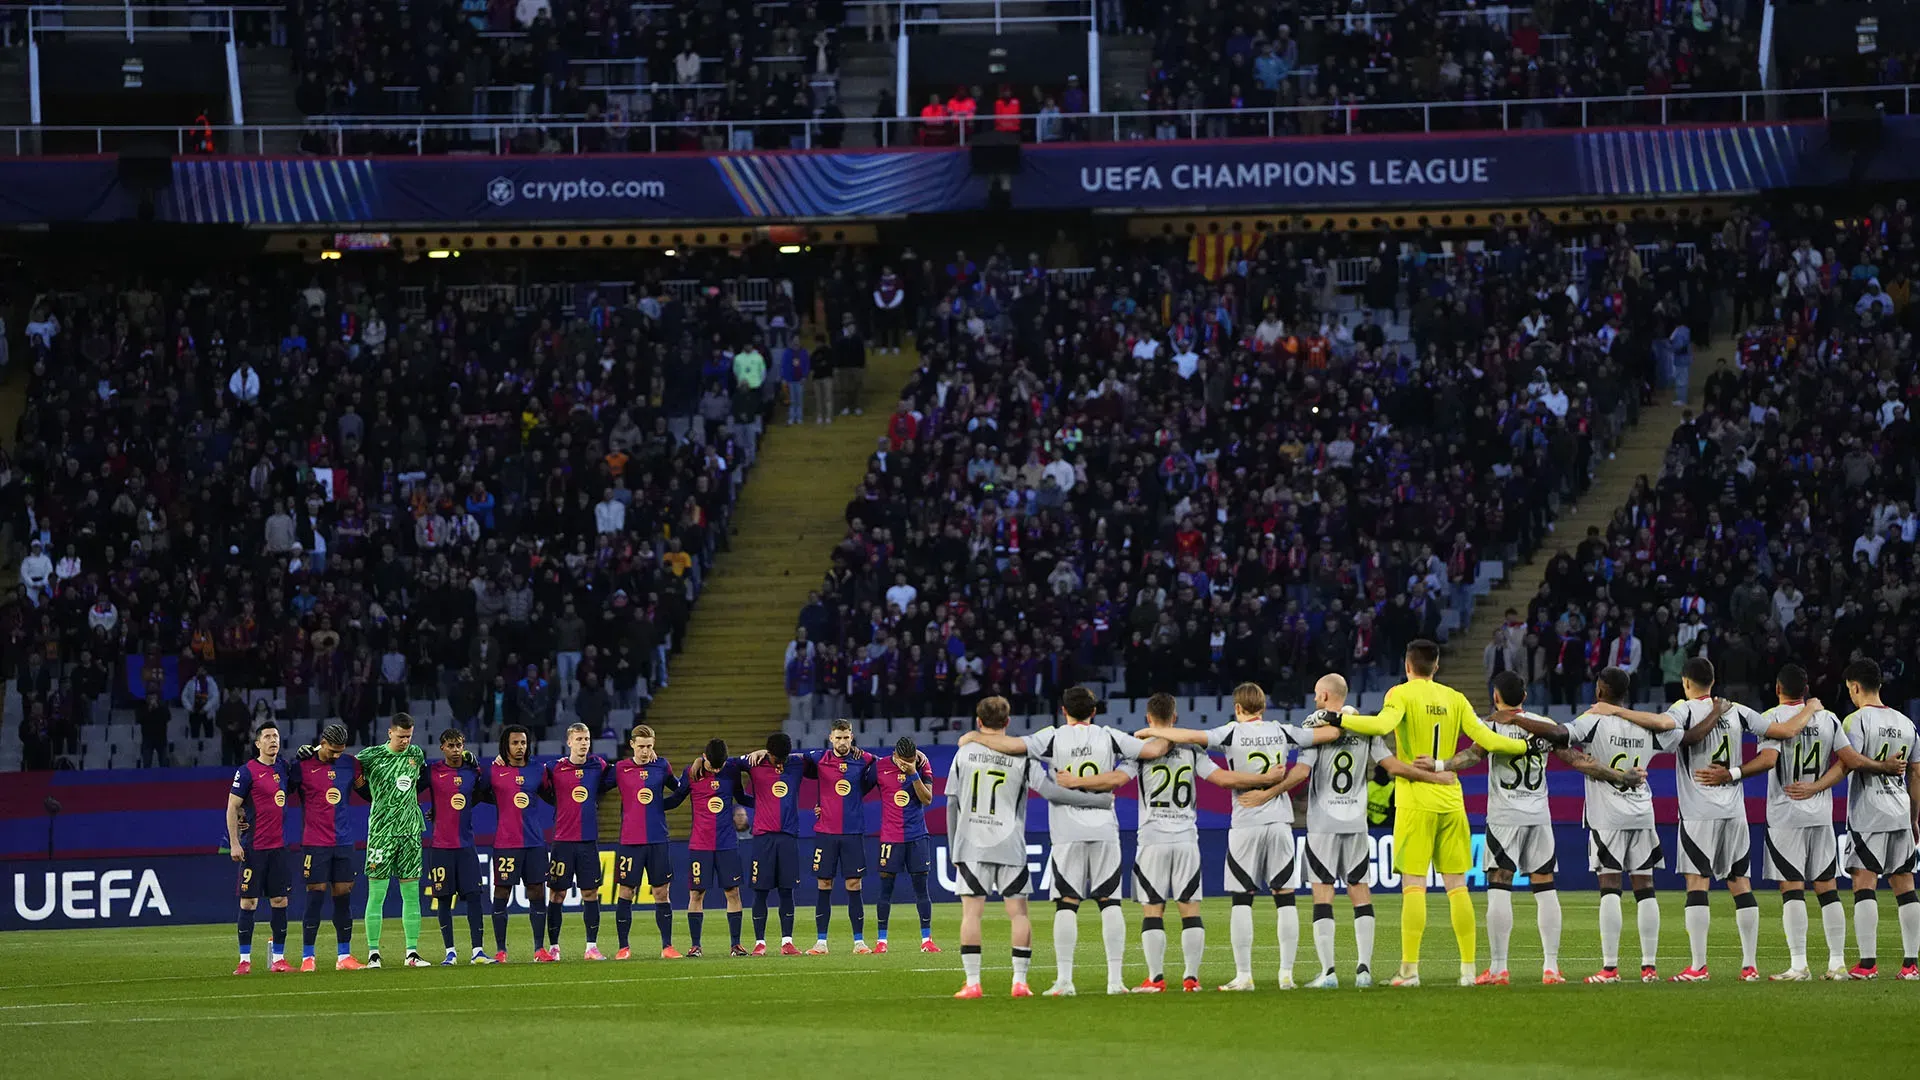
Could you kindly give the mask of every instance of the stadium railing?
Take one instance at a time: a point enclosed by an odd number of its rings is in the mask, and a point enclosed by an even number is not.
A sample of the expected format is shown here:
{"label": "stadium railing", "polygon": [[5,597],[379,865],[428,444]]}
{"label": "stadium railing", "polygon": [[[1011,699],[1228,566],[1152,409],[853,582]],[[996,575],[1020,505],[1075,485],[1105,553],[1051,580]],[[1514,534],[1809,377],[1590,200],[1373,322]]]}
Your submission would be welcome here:
{"label": "stadium railing", "polygon": [[[1345,288],[1357,288],[1366,285],[1372,257],[1352,257],[1335,260],[1335,277],[1337,286]],[[1564,269],[1572,281],[1584,283],[1587,275],[1587,263],[1585,257],[1588,246],[1584,241],[1563,246]],[[1477,242],[1463,248],[1423,253],[1427,262],[1446,265],[1460,258],[1463,254],[1478,251]],[[1697,251],[1697,245],[1692,242],[1679,242],[1674,245],[1674,250],[1686,256],[1689,262]],[[1634,248],[1644,259],[1660,251],[1658,244],[1639,244]],[[1401,261],[1411,260],[1420,254],[1410,248],[1402,248]]]}
{"label": "stadium railing", "polygon": [[[1021,122],[1063,128],[1066,121],[1080,121],[1092,141],[1124,141],[1163,119],[1177,125],[1179,139],[1203,137],[1208,119],[1238,120],[1251,136],[1285,134],[1286,120],[1311,115],[1338,119],[1317,138],[1365,133],[1368,115],[1419,115],[1420,124],[1407,126],[1407,132],[1498,130],[1574,130],[1618,126],[1595,112],[1610,106],[1633,106],[1643,111],[1643,123],[1667,125],[1678,111],[1699,122],[1759,122],[1805,111],[1805,119],[1825,118],[1837,108],[1865,103],[1882,107],[1887,115],[1911,115],[1920,82],[1894,85],[1716,93],[1465,102],[1371,104],[1236,110],[1189,110],[1067,114],[1021,114]],[[412,136],[413,153],[423,153],[430,133],[467,141],[471,148],[506,154],[516,135],[537,130],[557,140],[561,155],[595,151],[581,136],[594,133],[621,139],[640,133],[627,149],[646,152],[677,149],[672,136],[687,131],[732,133],[735,129],[789,133],[792,149],[814,149],[840,140],[822,140],[826,129],[877,128],[882,146],[914,146],[918,117],[735,121],[726,120],[640,123],[569,116],[542,120],[495,120],[487,118],[394,118],[341,121],[319,118],[304,124],[251,124],[211,126],[227,154],[266,154],[269,142],[284,134],[325,136],[337,154],[346,138],[371,135]],[[132,135],[172,137],[181,155],[201,136],[193,127],[27,125],[0,128],[0,154],[37,155],[40,134],[93,134],[97,152],[106,152],[109,139]],[[1549,109],[1577,123],[1531,124],[1529,112]],[[966,145],[970,132],[962,130],[960,145]],[[1467,126],[1449,126],[1451,120],[1468,121]]]}
{"label": "stadium railing", "polygon": [[[517,284],[461,284],[432,289],[425,286],[403,286],[398,290],[402,309],[416,313],[426,312],[429,302],[438,303],[450,296],[463,310],[484,309],[504,300],[519,314],[557,302],[567,304],[594,293],[620,305],[644,283],[628,280],[592,282],[548,282]],[[763,277],[729,279],[719,285],[742,312],[765,312],[774,287],[772,279]],[[709,283],[700,279],[670,279],[659,283],[673,297],[683,303],[695,303]]]}

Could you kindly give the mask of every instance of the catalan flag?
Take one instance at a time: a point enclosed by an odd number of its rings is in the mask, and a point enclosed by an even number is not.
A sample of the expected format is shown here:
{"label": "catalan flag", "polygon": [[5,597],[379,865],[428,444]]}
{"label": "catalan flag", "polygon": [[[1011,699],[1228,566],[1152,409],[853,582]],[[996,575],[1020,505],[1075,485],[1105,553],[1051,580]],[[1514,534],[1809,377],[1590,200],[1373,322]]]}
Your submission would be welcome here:
{"label": "catalan flag", "polygon": [[1264,234],[1257,231],[1224,232],[1197,234],[1191,237],[1189,243],[1189,259],[1197,264],[1207,280],[1218,280],[1228,275],[1230,268],[1230,256],[1238,248],[1243,258],[1259,247]]}

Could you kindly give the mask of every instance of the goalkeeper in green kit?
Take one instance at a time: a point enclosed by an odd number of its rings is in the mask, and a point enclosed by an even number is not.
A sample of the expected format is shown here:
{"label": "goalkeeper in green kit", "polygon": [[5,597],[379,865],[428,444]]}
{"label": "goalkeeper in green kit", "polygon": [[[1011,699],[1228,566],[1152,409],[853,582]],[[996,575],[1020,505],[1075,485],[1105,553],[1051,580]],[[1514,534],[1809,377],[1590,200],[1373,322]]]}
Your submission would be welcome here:
{"label": "goalkeeper in green kit", "polygon": [[414,720],[403,711],[392,716],[386,744],[364,748],[357,756],[363,775],[363,792],[371,803],[365,864],[368,892],[364,921],[369,950],[367,968],[380,968],[384,905],[390,881],[399,879],[407,967],[431,967],[416,951],[422,923],[420,881],[424,824],[420,803],[425,762],[424,750],[412,745]]}

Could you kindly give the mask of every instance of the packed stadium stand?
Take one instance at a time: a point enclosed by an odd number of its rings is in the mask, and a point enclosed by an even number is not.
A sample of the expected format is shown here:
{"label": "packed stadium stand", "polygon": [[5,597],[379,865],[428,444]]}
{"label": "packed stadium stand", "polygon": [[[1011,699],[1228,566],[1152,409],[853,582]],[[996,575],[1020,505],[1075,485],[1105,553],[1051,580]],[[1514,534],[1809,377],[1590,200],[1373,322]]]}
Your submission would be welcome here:
{"label": "packed stadium stand", "polygon": [[1899,688],[1902,705],[1915,695],[1906,674],[1920,669],[1913,624],[1916,464],[1920,457],[1911,415],[1920,395],[1913,344],[1916,316],[1910,293],[1916,273],[1911,211],[1903,204],[1837,223],[1802,211],[1737,217],[1723,229],[1722,246],[1733,253],[1741,331],[1732,364],[1721,362],[1704,380],[1705,398],[1674,432],[1660,473],[1642,477],[1610,523],[1555,553],[1540,591],[1514,625],[1501,628],[1487,646],[1487,670],[1521,670],[1542,698],[1564,708],[1591,701],[1593,674],[1603,665],[1625,666],[1651,695],[1678,697],[1679,669],[1690,656],[1711,657],[1732,697],[1764,701],[1774,672],[1789,661],[1804,664],[1822,700],[1844,702],[1839,672],[1851,659],[1873,659]]}

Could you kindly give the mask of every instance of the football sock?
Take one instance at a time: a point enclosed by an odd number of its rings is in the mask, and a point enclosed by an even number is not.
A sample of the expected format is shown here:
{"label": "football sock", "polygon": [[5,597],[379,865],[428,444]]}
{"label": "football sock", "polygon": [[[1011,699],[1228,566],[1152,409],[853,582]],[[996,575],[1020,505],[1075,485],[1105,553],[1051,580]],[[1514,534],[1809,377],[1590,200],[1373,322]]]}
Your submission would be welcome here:
{"label": "football sock", "polygon": [[790,942],[793,934],[795,919],[795,907],[794,890],[790,888],[778,889],[779,915],[783,942]]}
{"label": "football sock", "polygon": [[454,949],[453,897],[436,897],[435,904],[436,920],[440,929],[445,949],[450,951]]}
{"label": "football sock", "polygon": [[892,876],[885,876],[880,879],[879,897],[876,902],[876,922],[877,940],[886,941],[888,937],[888,928],[892,895],[898,877]]}
{"label": "football sock", "polygon": [[1354,906],[1354,930],[1357,953],[1356,970],[1370,970],[1374,949],[1376,930],[1376,920],[1373,905],[1368,903]]}
{"label": "football sock", "polygon": [[672,946],[673,940],[673,910],[670,902],[656,902],[654,906],[655,923],[660,935],[661,946],[663,950]]}
{"label": "football sock", "polygon": [[1056,906],[1052,927],[1056,961],[1056,978],[1058,983],[1071,984],[1073,980],[1075,952],[1078,934],[1077,908]]}
{"label": "football sock", "polygon": [[1514,922],[1511,889],[1508,884],[1489,884],[1487,894],[1487,920],[1489,939],[1489,972],[1507,971],[1510,940]]}
{"label": "football sock", "polygon": [[1185,978],[1198,978],[1204,952],[1206,935],[1202,919],[1198,916],[1182,919],[1181,943],[1183,958],[1183,974]]}
{"label": "football sock", "polygon": [[1557,889],[1550,887],[1536,890],[1536,920],[1543,950],[1543,970],[1555,971],[1559,969],[1559,952],[1562,929],[1562,911]]}
{"label": "football sock", "polygon": [[848,893],[848,915],[853,937],[856,942],[864,942],[865,908],[863,892],[858,890]]}
{"label": "football sock", "polygon": [[542,948],[545,939],[547,916],[547,900],[537,889],[528,893],[530,925],[535,946],[537,951]]}
{"label": "football sock", "polygon": [[965,985],[970,986],[978,986],[980,982],[981,958],[981,945],[963,945],[961,947],[963,970],[965,974]]}
{"label": "football sock", "polygon": [[1426,887],[1421,886],[1408,888],[1403,887],[1402,946],[1402,970],[1417,970],[1427,920]]}
{"label": "football sock", "polygon": [[415,882],[402,881],[401,888],[402,923],[404,940],[408,951],[417,951],[422,921],[419,890]]}
{"label": "football sock", "polygon": [[1711,922],[1708,892],[1704,890],[1689,890],[1686,895],[1684,919],[1690,947],[1690,968],[1701,969],[1707,965],[1708,939]]}
{"label": "football sock", "polygon": [[302,955],[306,958],[315,957],[316,943],[323,913],[321,907],[325,894],[310,894],[308,902],[303,910],[302,933]]}
{"label": "football sock", "polygon": [[284,906],[270,907],[271,947],[272,957],[276,960],[283,958],[289,922],[288,908]]}
{"label": "football sock", "polygon": [[930,940],[932,927],[932,903],[929,891],[928,877],[927,873],[917,873],[912,875],[916,901],[916,907],[923,940]]}
{"label": "football sock", "polygon": [[1601,942],[1602,965],[1606,970],[1618,967],[1619,946],[1623,925],[1623,916],[1618,888],[1602,888],[1599,907],[1599,922]]}
{"label": "football sock", "polygon": [[1828,968],[1844,967],[1846,927],[1846,916],[1838,890],[1817,894],[1823,922],[1823,930],[1828,952]]}
{"label": "football sock", "polygon": [[633,899],[625,897],[616,897],[615,916],[617,940],[619,948],[626,949],[630,947],[630,936],[632,920]]}
{"label": "football sock", "polygon": [[689,928],[689,936],[692,947],[697,948],[701,947],[704,916],[703,911],[689,911],[686,916]]}
{"label": "football sock", "polygon": [[1640,941],[1642,966],[1652,966],[1657,963],[1658,943],[1661,927],[1661,912],[1655,891],[1650,889],[1635,890],[1637,924]]}
{"label": "football sock", "polygon": [[754,934],[757,943],[764,943],[768,909],[768,893],[764,890],[755,890],[752,912]]}
{"label": "football sock", "polygon": [[1124,961],[1126,930],[1123,911],[1118,900],[1103,901],[1099,904],[1102,929],[1102,939],[1107,965],[1107,979],[1109,986],[1122,984],[1124,977]]}
{"label": "football sock", "polygon": [[257,915],[256,910],[243,908],[239,912],[237,921],[239,957],[242,961],[250,959],[252,935]]}
{"label": "football sock", "polygon": [[1735,896],[1735,921],[1741,946],[1743,970],[1757,965],[1757,945],[1759,933],[1759,911],[1757,898],[1751,891]]}
{"label": "football sock", "polygon": [[1313,934],[1316,951],[1322,973],[1329,973],[1335,970],[1336,929],[1331,904],[1315,903],[1313,907]]}
{"label": "football sock", "polygon": [[1878,909],[1877,895],[1874,889],[1856,890],[1853,911],[1856,943],[1862,966],[1874,966],[1877,959],[1877,931]]}
{"label": "football sock", "polygon": [[815,918],[817,939],[822,942],[827,941],[831,915],[831,889],[819,891],[816,896],[815,909],[814,914]]}
{"label": "football sock", "polygon": [[583,900],[583,923],[585,947],[593,947],[597,942],[597,932],[599,928],[601,912],[601,905],[599,900]]}
{"label": "football sock", "polygon": [[1013,977],[1012,982],[1019,984],[1026,984],[1029,980],[1032,951],[1030,947],[1022,947],[1014,946],[1011,950]]}
{"label": "football sock", "polygon": [[[731,944],[737,947],[742,943],[743,913],[738,911],[729,911],[727,915]],[[764,912],[761,921],[763,928],[764,922]]]}
{"label": "football sock", "polygon": [[466,906],[465,908],[472,948],[477,951],[484,949],[484,931],[485,913],[482,893],[472,892],[465,896]]}
{"label": "football sock", "polygon": [[1164,960],[1166,948],[1166,934],[1162,917],[1143,917],[1141,923],[1141,944],[1149,979],[1164,978]]}
{"label": "football sock", "polygon": [[352,901],[351,892],[333,897],[332,919],[336,934],[338,956],[350,955],[353,926]]}
{"label": "football sock", "polygon": [[505,905],[496,902],[496,909],[493,913],[492,918],[496,948],[498,952],[507,952],[508,913],[503,909]]}
{"label": "football sock", "polygon": [[1782,919],[1790,955],[1790,967],[1794,969],[1806,968],[1806,940],[1808,919],[1803,890],[1783,890]]}
{"label": "football sock", "polygon": [[1234,959],[1236,978],[1252,978],[1253,925],[1250,897],[1236,896],[1230,912],[1230,944]]}
{"label": "football sock", "polygon": [[390,879],[369,877],[364,921],[365,925],[365,932],[370,952],[380,952],[384,917],[384,905],[390,883]]}
{"label": "football sock", "polygon": [[1898,922],[1901,930],[1903,964],[1910,963],[1920,954],[1920,896],[1912,891],[1896,894]]}
{"label": "football sock", "polygon": [[1465,975],[1471,977],[1477,974],[1477,923],[1469,891],[1463,886],[1447,890],[1450,920],[1459,951],[1461,972]]}
{"label": "football sock", "polygon": [[1280,956],[1280,976],[1283,981],[1291,980],[1297,955],[1299,935],[1298,912],[1292,894],[1276,897],[1277,909],[1276,914]]}
{"label": "football sock", "polygon": [[557,948],[560,940],[564,908],[562,904],[550,904],[546,917],[547,939],[547,945],[549,949]]}

